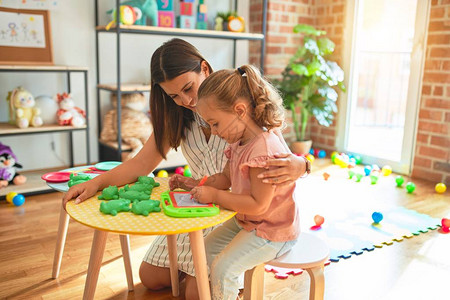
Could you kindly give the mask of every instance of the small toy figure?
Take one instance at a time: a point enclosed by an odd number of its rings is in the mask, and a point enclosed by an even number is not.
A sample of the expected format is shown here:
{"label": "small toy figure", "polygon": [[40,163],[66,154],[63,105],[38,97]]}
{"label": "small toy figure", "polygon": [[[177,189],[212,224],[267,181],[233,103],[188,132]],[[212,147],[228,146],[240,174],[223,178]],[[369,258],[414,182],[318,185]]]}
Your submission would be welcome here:
{"label": "small toy figure", "polygon": [[160,201],[154,200],[147,200],[143,201],[135,201],[133,202],[131,210],[134,214],[148,216],[150,212],[160,212],[161,210],[160,205]]}
{"label": "small toy figure", "polygon": [[40,116],[40,110],[35,107],[35,100],[33,96],[30,92],[26,90],[22,87],[18,87],[8,93],[7,100],[9,103],[9,114],[10,124],[16,125],[20,128],[27,128],[30,126],[37,127],[41,126],[43,122]]}
{"label": "small toy figure", "polygon": [[21,164],[17,163],[17,158],[9,146],[4,145],[0,142],[0,188],[6,187],[11,183],[16,185],[20,185],[25,183],[27,179],[24,175],[20,175],[20,174],[16,172],[16,168],[22,168]]}
{"label": "small toy figure", "polygon": [[141,200],[148,200],[150,199],[150,195],[144,192],[140,192],[131,190],[126,191],[125,189],[120,189],[119,192],[119,197],[125,199],[132,200],[130,201]]}
{"label": "small toy figure", "polygon": [[130,186],[127,184],[124,186],[124,190],[127,191],[133,191],[142,192],[149,195],[151,194],[153,187],[151,184],[135,183],[134,185]]}
{"label": "small toy figure", "polygon": [[108,186],[108,187],[103,189],[102,192],[102,194],[98,196],[98,199],[101,200],[110,200],[117,199],[119,198],[119,194],[118,187],[116,186]]}
{"label": "small toy figure", "polygon": [[91,179],[91,177],[87,175],[83,175],[83,174],[76,175],[73,173],[71,174],[70,175],[70,179],[68,182],[68,186],[70,187],[74,185],[76,185],[82,183]]}
{"label": "small toy figure", "polygon": [[119,199],[117,200],[113,200],[106,202],[102,202],[100,205],[100,211],[104,214],[109,214],[115,216],[116,216],[118,212],[127,212],[131,210],[129,206],[130,202],[129,200],[125,199]]}
{"label": "small toy figure", "polygon": [[[127,25],[131,25],[135,23],[138,18],[137,17],[136,10],[132,7],[128,5],[121,5],[120,7],[120,11],[119,18],[120,16],[119,22],[120,24]],[[117,23],[117,14],[115,8],[111,11],[113,15],[113,20],[109,23],[107,25],[104,29],[108,30]],[[139,8],[139,12],[141,18],[142,16],[142,12]]]}
{"label": "small toy figure", "polygon": [[156,182],[152,177],[144,176],[139,176],[137,182],[137,183],[148,184],[152,185],[154,187],[159,187],[160,185],[160,183]]}
{"label": "small toy figure", "polygon": [[59,105],[59,110],[57,111],[58,125],[70,125],[76,127],[80,127],[84,126],[86,122],[85,115],[85,111],[75,106],[74,100],[72,99],[71,94],[64,93],[62,94],[57,94],[56,99]]}
{"label": "small toy figure", "polygon": [[223,22],[224,22],[223,18],[219,17],[216,17],[215,19],[215,23],[214,30],[219,31],[223,31]]}

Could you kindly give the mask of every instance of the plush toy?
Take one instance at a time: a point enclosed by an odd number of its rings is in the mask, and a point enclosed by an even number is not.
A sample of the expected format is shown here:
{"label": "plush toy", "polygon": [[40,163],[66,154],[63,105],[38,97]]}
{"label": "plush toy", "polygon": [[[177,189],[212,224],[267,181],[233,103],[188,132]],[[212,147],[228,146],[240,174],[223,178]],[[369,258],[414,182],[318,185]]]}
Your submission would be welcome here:
{"label": "plush toy", "polygon": [[27,179],[24,175],[20,175],[20,174],[16,172],[16,168],[22,168],[22,166],[17,162],[17,158],[13,152],[12,152],[11,148],[7,146],[0,143],[0,188],[6,187],[11,183],[18,185],[25,183]]}
{"label": "plush toy", "polygon": [[20,128],[27,128],[30,126],[37,127],[41,126],[43,122],[40,116],[40,110],[35,107],[35,100],[33,96],[30,92],[26,90],[22,87],[18,87],[8,93],[7,100],[9,103],[9,118],[11,124],[16,125]]}
{"label": "plush toy", "polygon": [[85,115],[85,111],[75,106],[74,100],[72,98],[71,94],[64,93],[62,94],[57,94],[56,99],[59,105],[59,108],[57,112],[58,125],[70,125],[76,127],[83,127],[86,123]]}
{"label": "plush toy", "polygon": [[[141,17],[136,17],[135,25],[147,25],[147,17],[149,20],[148,25],[154,26],[158,26],[158,11],[157,0],[130,0],[128,1],[121,2],[121,5],[127,5],[133,7],[133,9],[138,15],[141,14]],[[106,12],[109,14],[113,12],[113,9]]]}
{"label": "plush toy", "polygon": [[[134,157],[141,149],[151,134],[152,128],[149,118],[145,112],[146,100],[142,93],[134,93],[130,94],[122,94],[121,101],[122,110],[121,111],[121,133],[122,141],[131,147],[132,149],[131,153],[127,156],[127,159]],[[114,108],[105,114],[103,122],[103,126],[100,137],[101,141],[105,143],[117,142],[117,109],[116,111],[117,101],[116,96],[114,93],[111,99]]]}

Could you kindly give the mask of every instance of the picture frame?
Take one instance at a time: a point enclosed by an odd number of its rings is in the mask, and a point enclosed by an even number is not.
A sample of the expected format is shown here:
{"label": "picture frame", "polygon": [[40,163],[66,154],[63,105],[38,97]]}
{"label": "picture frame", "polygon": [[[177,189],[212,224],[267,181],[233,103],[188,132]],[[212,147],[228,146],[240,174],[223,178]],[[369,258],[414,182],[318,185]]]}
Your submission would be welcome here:
{"label": "picture frame", "polygon": [[48,10],[14,9],[10,8],[0,7],[0,64],[5,65],[53,65],[53,58],[50,19],[50,15]]}

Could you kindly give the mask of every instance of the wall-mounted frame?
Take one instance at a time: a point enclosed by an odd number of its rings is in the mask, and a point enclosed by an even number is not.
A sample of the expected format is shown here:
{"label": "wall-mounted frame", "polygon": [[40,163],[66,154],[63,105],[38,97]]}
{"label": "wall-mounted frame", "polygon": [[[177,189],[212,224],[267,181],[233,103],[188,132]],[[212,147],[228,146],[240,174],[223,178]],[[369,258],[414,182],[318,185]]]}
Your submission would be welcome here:
{"label": "wall-mounted frame", "polygon": [[38,10],[16,9],[4,8],[0,7],[0,64],[43,65],[53,65],[53,59],[51,33],[49,11],[45,10]]}

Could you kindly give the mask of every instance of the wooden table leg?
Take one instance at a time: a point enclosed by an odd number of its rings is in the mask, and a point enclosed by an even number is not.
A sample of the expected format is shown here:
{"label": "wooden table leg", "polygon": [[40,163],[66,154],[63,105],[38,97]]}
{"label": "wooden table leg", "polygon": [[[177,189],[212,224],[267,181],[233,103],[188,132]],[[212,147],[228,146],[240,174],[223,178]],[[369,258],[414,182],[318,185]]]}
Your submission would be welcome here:
{"label": "wooden table leg", "polygon": [[177,247],[177,236],[176,234],[174,235],[167,235],[168,250],[169,254],[170,270],[171,283],[172,289],[172,293],[174,297],[178,297],[179,295],[179,287],[178,268]]}
{"label": "wooden table leg", "polygon": [[202,229],[197,231],[191,232],[189,234],[194,264],[196,278],[199,294],[200,300],[209,300],[211,299],[208,276],[206,257],[204,241]]}
{"label": "wooden table leg", "polygon": [[70,217],[66,212],[63,205],[61,205],[57,237],[57,241],[55,251],[53,265],[52,278],[58,278],[60,270],[61,262],[65,244],[68,228],[69,221]]}
{"label": "wooden table leg", "polygon": [[129,235],[120,235],[120,240],[122,252],[124,263],[127,281],[128,285],[128,289],[129,291],[133,291],[134,289],[133,278],[130,254]]}
{"label": "wooden table leg", "polygon": [[105,248],[106,244],[107,235],[107,231],[95,230],[92,245],[89,263],[84,292],[83,300],[89,300],[94,299],[94,296],[99,274],[100,269]]}

